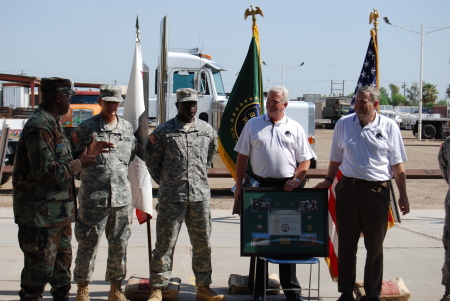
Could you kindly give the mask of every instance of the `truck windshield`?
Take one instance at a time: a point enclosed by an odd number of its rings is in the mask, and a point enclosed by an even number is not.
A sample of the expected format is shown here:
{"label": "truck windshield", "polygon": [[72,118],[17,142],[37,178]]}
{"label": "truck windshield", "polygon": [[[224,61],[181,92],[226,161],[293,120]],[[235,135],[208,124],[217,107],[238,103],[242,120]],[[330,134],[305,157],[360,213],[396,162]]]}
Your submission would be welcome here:
{"label": "truck windshield", "polygon": [[194,88],[194,72],[189,72],[189,75],[179,75],[177,71],[173,75],[173,89],[172,93],[176,93],[177,90],[181,88]]}
{"label": "truck windshield", "polygon": [[219,70],[213,70],[213,78],[215,85],[217,94],[221,96],[226,96],[226,95],[223,83],[221,76],[221,74]]}
{"label": "truck windshield", "polygon": [[78,95],[73,95],[70,100],[71,104],[98,104],[98,95],[84,95],[76,94]]}

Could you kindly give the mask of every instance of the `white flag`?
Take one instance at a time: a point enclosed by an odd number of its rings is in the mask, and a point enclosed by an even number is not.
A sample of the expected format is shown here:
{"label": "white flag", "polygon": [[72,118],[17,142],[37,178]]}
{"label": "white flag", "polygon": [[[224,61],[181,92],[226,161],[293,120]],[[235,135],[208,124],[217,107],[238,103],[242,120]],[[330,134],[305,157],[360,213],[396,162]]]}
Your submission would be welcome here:
{"label": "white flag", "polygon": [[[138,152],[130,165],[128,174],[131,186],[132,198],[133,207],[151,215],[153,214],[152,194],[151,177],[145,163],[145,147],[148,140],[148,115],[145,110],[145,105],[143,85],[143,70],[142,55],[140,47],[140,41],[136,38],[136,44],[134,58],[125,100],[123,118],[131,123],[134,132],[138,142]],[[147,121],[142,123],[142,120]]]}

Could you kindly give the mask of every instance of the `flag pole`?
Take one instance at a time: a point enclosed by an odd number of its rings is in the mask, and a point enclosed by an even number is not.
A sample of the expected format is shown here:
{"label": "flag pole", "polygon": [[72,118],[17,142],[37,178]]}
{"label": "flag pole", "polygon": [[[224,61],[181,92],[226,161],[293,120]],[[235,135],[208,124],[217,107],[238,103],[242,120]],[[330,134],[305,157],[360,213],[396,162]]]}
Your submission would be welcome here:
{"label": "flag pole", "polygon": [[[376,87],[379,91],[380,86],[379,77],[379,64],[378,51],[379,53],[378,46],[378,22],[379,14],[377,10],[373,8],[373,12],[370,13],[369,23],[374,25],[374,29],[371,29],[371,35],[374,43],[375,55],[376,83]],[[388,229],[394,226],[396,222],[401,222],[401,218],[399,212],[397,201],[393,187],[391,183],[390,188],[390,207],[388,221]],[[377,109],[377,113],[380,113],[380,103]],[[392,179],[390,181],[392,184]]]}
{"label": "flag pole", "polygon": [[[144,101],[144,112],[139,113],[139,116],[132,117],[138,119],[138,126],[135,130],[135,135],[137,139],[138,144],[138,148],[136,156],[140,158],[144,161],[145,157],[145,146],[146,138],[148,135],[148,102],[144,100],[149,98],[149,88],[148,84],[149,80],[149,71],[148,67],[143,62],[138,60],[139,64],[138,69],[141,69],[143,85],[137,89],[143,89],[143,95],[140,97],[134,97],[135,99],[130,99],[130,101]],[[152,259],[152,247],[151,226],[150,222],[151,216],[148,212],[144,212],[137,208],[136,210],[136,214],[140,223],[146,223],[147,236],[149,265],[149,276],[150,274],[151,265]],[[136,47],[139,47],[139,54],[140,52],[140,30],[138,17],[137,15],[136,22]],[[131,102],[127,105],[138,106],[133,102]],[[127,88],[131,89],[131,87]],[[137,87],[133,87],[135,89]]]}
{"label": "flag pole", "polygon": [[[150,217],[147,213],[146,216],[146,224],[147,234],[148,248],[149,268],[149,274],[150,276],[152,257],[152,243],[151,230]],[[138,16],[137,15],[136,22],[136,37],[138,42],[140,43],[140,29],[139,25]],[[148,71],[146,72],[144,71],[144,83],[147,82],[145,79],[149,80],[148,79]],[[144,88],[144,99],[148,99],[148,94],[147,96],[145,95],[149,93],[145,93],[145,86]],[[146,107],[145,113],[146,111],[147,113],[148,103],[148,102],[144,102]]]}
{"label": "flag pole", "polygon": [[[374,47],[376,51],[375,56],[376,54],[375,66],[376,70],[376,88],[378,89],[380,88],[379,79],[379,70],[378,49],[378,22],[379,14],[377,10],[373,8],[373,12],[370,13],[369,24],[373,23],[374,27],[371,31],[371,35],[373,39],[374,45]],[[379,106],[378,108],[378,113],[379,111]]]}

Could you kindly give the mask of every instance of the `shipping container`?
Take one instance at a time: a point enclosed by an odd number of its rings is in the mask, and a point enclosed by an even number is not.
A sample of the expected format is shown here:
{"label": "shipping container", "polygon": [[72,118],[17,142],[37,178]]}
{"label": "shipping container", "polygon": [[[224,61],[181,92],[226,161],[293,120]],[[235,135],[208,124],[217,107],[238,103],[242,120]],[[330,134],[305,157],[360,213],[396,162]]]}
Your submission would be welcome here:
{"label": "shipping container", "polygon": [[13,108],[22,107],[26,107],[30,106],[30,96],[29,91],[30,89],[27,87],[25,87],[3,86],[2,93],[2,106],[5,106]]}

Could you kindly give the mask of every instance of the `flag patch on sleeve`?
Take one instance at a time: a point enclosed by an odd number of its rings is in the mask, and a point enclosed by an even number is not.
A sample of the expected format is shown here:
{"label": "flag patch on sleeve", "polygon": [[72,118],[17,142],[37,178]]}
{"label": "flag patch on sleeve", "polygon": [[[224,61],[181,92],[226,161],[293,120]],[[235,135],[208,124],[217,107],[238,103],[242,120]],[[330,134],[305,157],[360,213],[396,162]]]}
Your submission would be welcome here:
{"label": "flag patch on sleeve", "polygon": [[75,131],[71,134],[70,139],[77,144],[79,143],[81,139],[77,133],[76,131]]}

